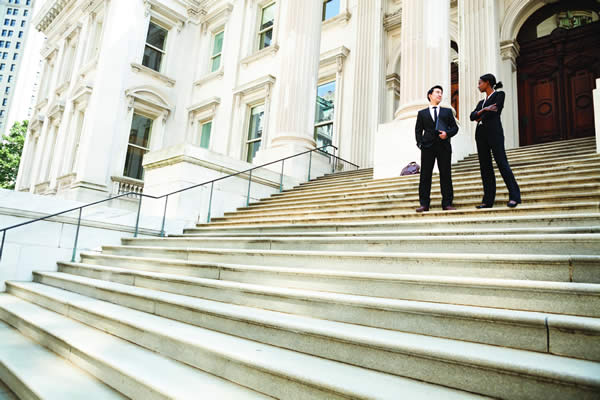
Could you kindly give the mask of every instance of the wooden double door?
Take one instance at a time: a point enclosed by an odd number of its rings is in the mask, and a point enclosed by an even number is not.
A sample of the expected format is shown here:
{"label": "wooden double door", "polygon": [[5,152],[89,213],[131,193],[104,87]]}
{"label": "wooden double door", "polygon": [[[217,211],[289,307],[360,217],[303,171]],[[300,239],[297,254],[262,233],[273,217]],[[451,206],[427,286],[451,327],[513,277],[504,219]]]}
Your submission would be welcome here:
{"label": "wooden double door", "polygon": [[594,120],[593,93],[596,78],[600,77],[600,21],[588,25],[570,30],[556,29],[551,35],[521,44],[520,55],[517,61],[520,145],[526,145],[591,136],[595,135]]}

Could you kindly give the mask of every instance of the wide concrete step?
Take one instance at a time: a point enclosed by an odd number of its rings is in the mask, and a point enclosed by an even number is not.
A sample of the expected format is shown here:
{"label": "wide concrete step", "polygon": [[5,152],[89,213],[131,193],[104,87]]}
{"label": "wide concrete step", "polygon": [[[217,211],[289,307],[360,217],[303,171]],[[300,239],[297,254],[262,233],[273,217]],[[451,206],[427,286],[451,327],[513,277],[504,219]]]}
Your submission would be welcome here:
{"label": "wide concrete step", "polygon": [[[367,297],[315,291],[231,283],[219,293],[198,296],[198,290],[191,296],[179,294],[169,295],[160,288],[148,288],[136,286],[134,290],[129,290],[136,276],[151,277],[158,279],[179,278],[173,275],[150,273],[146,275],[124,269],[73,264],[65,264],[60,267],[66,274],[39,274],[36,279],[48,285],[25,283],[10,283],[10,293],[44,306],[37,298],[40,292],[53,293],[55,287],[145,311],[144,303],[154,303],[154,313],[205,328],[295,350],[295,344],[304,336],[319,335],[336,341],[354,330],[354,325],[494,345],[595,361],[600,360],[600,319],[497,309]],[[285,342],[271,342],[272,335],[262,336],[257,331],[264,330],[266,325],[289,337]],[[335,355],[321,354],[318,349],[311,349],[310,354],[347,362]],[[54,297],[63,301],[60,290]],[[378,335],[380,330],[374,329],[371,335]],[[226,295],[232,296],[230,300],[223,301]],[[243,322],[244,327],[236,326]]]}
{"label": "wide concrete step", "polygon": [[[291,230],[282,232],[277,231],[271,232],[247,231],[249,232],[229,232],[225,230],[221,232],[216,231],[212,233],[190,233],[169,235],[168,238],[175,238],[188,237],[213,239],[220,238],[263,238],[267,237],[280,238],[287,238],[292,237],[309,239],[313,237],[326,238],[361,237],[368,235],[380,237],[403,236],[430,236],[463,235],[467,240],[470,235],[521,235],[560,234],[564,235],[573,234],[596,234],[600,233],[600,225],[591,226],[571,227],[532,227],[516,228],[512,227],[496,228],[457,228],[451,229],[447,228],[423,230],[409,229],[362,231],[358,230],[354,231],[320,231],[320,230],[304,232]],[[130,238],[123,238],[126,240]]]}
{"label": "wide concrete step", "polygon": [[[74,318],[101,326],[112,334],[128,340],[132,340],[161,354],[167,354],[185,363],[226,375],[237,381],[244,381],[277,398],[319,399],[350,398],[367,399],[374,385],[381,388],[377,395],[381,399],[391,399],[398,395],[419,398],[424,395],[457,398],[464,396],[471,398],[468,394],[433,385],[349,365],[222,333],[174,320],[193,319],[195,324],[212,324],[222,327],[244,327],[244,321],[218,320],[218,316],[203,315],[194,311],[194,299],[134,288],[129,299],[121,296],[124,285],[81,278],[71,277],[74,288],[83,289],[87,280],[89,296],[41,285],[28,284],[27,291],[19,293],[34,301],[64,310],[66,306],[74,311],[65,311]],[[331,345],[330,353],[336,348],[353,347],[366,351],[371,349],[352,343],[337,343],[318,337],[311,337],[296,345],[319,349],[326,342]],[[263,326],[253,326],[253,334],[263,338],[277,331],[263,322]],[[289,340],[285,332],[280,332],[280,338],[272,337],[268,339],[284,341]],[[119,306],[118,301],[129,303],[137,296],[140,300],[133,305]],[[111,303],[100,300],[107,297],[107,292],[112,292]],[[209,398],[239,398],[212,396],[202,393]],[[590,363],[579,360],[568,360],[569,362]],[[186,309],[184,305],[190,305],[193,309]],[[376,348],[371,352],[382,352]],[[80,283],[76,288],[73,282]]]}
{"label": "wide concrete step", "polygon": [[[414,312],[418,308],[416,304],[404,302],[420,302],[419,306],[427,307],[431,303],[547,313],[597,318],[600,314],[597,307],[600,300],[600,285],[584,283],[514,280],[504,279],[433,277],[422,275],[385,274],[368,272],[356,273],[344,271],[314,271],[295,268],[279,268],[237,265],[222,265],[206,268],[192,264],[161,259],[164,270],[154,271],[157,259],[141,260],[133,266],[123,265],[124,258],[106,258],[94,260],[103,260],[105,264],[83,263],[60,263],[60,271],[75,275],[133,285],[174,293],[285,312],[297,313],[315,317],[322,311],[312,309],[312,301],[315,308],[332,311],[330,302],[391,311],[395,307],[409,306]],[[383,315],[378,319],[363,318],[350,311],[341,321],[401,330],[392,316],[388,322]],[[36,272],[36,279],[41,282],[47,277],[46,272]],[[588,329],[593,341],[599,340],[592,325]],[[340,321],[334,314],[322,314],[324,318]],[[181,274],[185,269],[194,271],[194,276]],[[398,304],[389,301],[402,300]],[[168,273],[172,269],[177,273]],[[445,336],[440,333],[432,335]]]}
{"label": "wide concrete step", "polygon": [[[513,160],[511,167],[516,174],[531,170],[536,171],[545,169],[552,170],[569,170],[581,163],[597,163],[600,157],[596,154],[591,152],[579,156],[574,160],[572,155],[559,158],[553,158],[541,157],[537,160],[530,160],[530,162],[524,162],[517,160]],[[348,186],[368,182],[373,177],[366,175],[359,177],[342,177],[335,179],[317,179],[302,183],[292,190],[302,190],[319,187],[324,188],[332,186]],[[466,163],[460,162],[453,165],[452,169],[454,177],[458,177],[469,174],[475,174],[479,172],[479,163]],[[418,175],[401,176],[376,180],[375,182],[395,181],[409,180],[419,176]]]}
{"label": "wide concrete step", "polygon": [[[400,221],[360,222],[352,223],[290,224],[257,225],[252,224],[229,227],[225,226],[210,226],[189,228],[184,230],[183,235],[227,236],[234,235],[270,235],[274,234],[287,235],[311,235],[321,233],[336,232],[342,234],[349,232],[355,232],[359,234],[363,232],[371,232],[436,231],[448,229],[453,229],[457,231],[474,230],[481,232],[488,232],[492,230],[507,230],[520,229],[522,233],[534,233],[530,229],[575,229],[596,226],[600,225],[600,213],[580,213],[578,214],[552,214],[531,216],[527,215],[515,216],[501,216],[487,215],[476,217],[464,217],[454,218],[447,216],[437,219],[431,218]],[[596,233],[591,231],[578,233]],[[573,233],[564,231],[562,233]],[[181,235],[172,235],[176,237]]]}
{"label": "wide concrete step", "polygon": [[[543,152],[558,149],[578,149],[585,148],[594,149],[596,148],[595,137],[586,137],[588,138],[583,138],[561,141],[552,142],[550,143],[522,146],[506,150],[507,154],[511,154],[535,152]],[[475,153],[466,157],[468,158],[477,158],[477,154]]]}
{"label": "wide concrete step", "polygon": [[[263,312],[251,325],[248,320],[236,320],[235,332],[244,331],[243,336],[251,336],[251,340],[266,342],[325,358],[338,360],[350,364],[358,364],[384,373],[407,377],[452,387],[458,387],[488,396],[498,396],[501,390],[505,395],[523,396],[521,387],[528,386],[527,398],[548,398],[546,391],[552,388],[563,396],[567,395],[592,398],[596,393],[600,393],[600,363],[506,348],[353,325],[287,315],[276,318],[274,313]],[[131,326],[137,321],[138,330],[150,333],[164,318],[147,314],[141,315],[136,311],[103,302],[93,314],[111,321],[106,324],[115,335],[120,330],[115,326],[121,320]],[[215,340],[207,340],[205,332],[217,336],[223,336],[218,344],[222,346],[230,344],[229,350],[233,353],[236,344],[245,340],[205,330],[195,325],[171,323],[172,329],[167,332],[161,330],[161,336],[174,335],[171,331],[181,330],[181,341],[185,340],[191,353],[190,342],[206,348],[209,343],[216,347]],[[66,277],[63,273],[62,279],[93,285],[103,292],[111,291],[114,295],[121,289],[131,290],[130,286],[85,278]],[[261,359],[269,351],[284,353],[283,349],[251,342],[255,355],[258,346],[261,351]],[[226,321],[214,321],[218,315],[209,323],[214,328],[227,330]],[[189,304],[186,297],[178,296],[170,301],[185,305]],[[328,371],[321,378],[321,385],[328,380],[333,371]],[[459,374],[468,374],[470,383],[466,384]],[[350,394],[345,386],[346,395],[356,398],[367,397]],[[357,372],[345,380],[360,379]],[[188,319],[200,320],[188,311]],[[143,325],[139,322],[142,318],[149,319],[148,323]],[[272,358],[273,365],[279,365],[282,361]],[[88,298],[84,296],[85,306],[90,307]],[[160,309],[161,303],[155,304],[153,310]],[[177,314],[175,310],[169,310],[169,315]],[[372,391],[374,386],[371,381],[368,390]],[[300,367],[295,364],[296,374]],[[61,273],[52,273],[55,277]],[[96,294],[103,297],[108,295]]]}
{"label": "wide concrete step", "polygon": [[[306,212],[317,213],[348,210],[355,212],[366,210],[401,209],[414,209],[419,203],[418,193],[404,193],[396,195],[376,196],[359,199],[351,198],[332,201],[327,200],[321,201],[298,201],[275,204],[266,204],[260,207],[242,208],[237,211],[224,213],[224,218],[250,216],[263,217],[269,215],[277,215],[281,214],[292,215],[297,212]],[[592,184],[545,186],[541,188],[524,186],[521,191],[522,202],[529,204],[548,203],[563,203],[573,201],[593,201],[600,198],[600,183]],[[462,206],[474,206],[481,203],[482,193],[478,190],[455,192],[453,203],[455,207]],[[508,191],[503,188],[497,191],[497,204],[506,203],[509,199]],[[432,204],[441,204],[442,197],[438,190],[432,191],[430,198]]]}
{"label": "wide concrete step", "polygon": [[[433,202],[431,211],[424,213],[415,213],[414,208],[407,210],[368,211],[351,213],[340,212],[334,215],[314,215],[310,213],[297,215],[265,216],[258,218],[249,218],[239,217],[212,219],[210,226],[223,226],[246,225],[250,223],[268,225],[276,223],[288,224],[299,223],[314,223],[337,222],[397,220],[413,220],[417,218],[438,218],[443,216],[450,217],[467,217],[487,215],[502,216],[511,215],[515,216],[541,214],[545,215],[551,213],[598,212],[600,208],[600,201],[591,201],[560,203],[544,203],[529,205],[520,205],[516,208],[509,208],[503,205],[490,209],[476,210],[473,204],[467,205],[455,211],[442,211],[441,207],[436,210]],[[199,224],[196,226],[209,226],[209,224]]]}
{"label": "wide concrete step", "polygon": [[209,238],[182,237],[160,238],[122,238],[123,245],[144,246],[152,247],[157,246],[184,250],[199,248],[224,249],[289,250],[349,251],[374,252],[409,252],[476,253],[487,254],[493,247],[495,254],[559,254],[598,255],[600,247],[600,234],[588,233],[556,234],[518,234],[458,235],[449,232],[441,238],[435,235],[377,236],[370,234],[357,237],[303,237],[301,241],[294,237],[245,237],[235,238],[231,237]]}
{"label": "wide concrete step", "polygon": [[[386,190],[403,191],[415,191],[419,184],[419,176],[415,176],[408,179],[377,181],[368,181],[350,186],[342,186],[334,185],[322,188],[314,188],[277,193],[266,199],[261,200],[261,202],[286,200],[295,199],[324,198],[332,195],[341,194],[347,197],[352,195],[377,192],[381,193]],[[530,171],[522,175],[516,173],[516,178],[520,185],[536,185],[569,183],[571,178],[574,182],[589,183],[598,183],[600,175],[600,169],[597,168],[599,164],[586,168],[577,167],[574,171],[557,170],[551,171]],[[453,176],[453,186],[457,189],[475,189],[482,190],[480,172],[474,172],[468,175]],[[435,174],[432,180],[432,188],[439,187],[439,175]],[[497,173],[497,186],[503,187],[502,177]]]}
{"label": "wide concrete step", "polygon": [[[271,250],[231,249],[182,249],[162,247],[120,246],[104,246],[102,255],[139,257],[142,253],[145,257],[195,262],[203,265],[216,263],[254,265],[278,267],[301,268],[312,271],[319,270],[334,270],[352,272],[364,272],[418,275],[533,280],[571,282],[600,283],[600,255],[577,255],[495,254],[492,247],[487,254],[433,253],[352,252]],[[81,255],[83,262],[90,263],[98,253],[85,253]]]}
{"label": "wide concrete step", "polygon": [[[87,320],[83,323],[76,321],[75,310],[72,310],[68,317],[41,307],[9,294],[0,294],[0,311],[1,319],[74,364],[90,373],[126,396],[135,399],[196,399],[199,392],[210,398],[265,399],[265,396],[185,364],[163,356],[155,352],[136,345],[144,336],[142,332],[130,326],[128,331],[136,336],[127,341],[95,328],[97,320]],[[57,311],[70,312],[64,309]],[[100,328],[106,330],[106,325]]]}
{"label": "wide concrete step", "polygon": [[[45,399],[49,400],[82,399],[97,400],[126,399],[126,397],[115,391],[73,364],[23,335],[19,331],[3,322],[0,322],[0,378],[19,399]],[[3,392],[0,392],[0,398],[4,399]]]}

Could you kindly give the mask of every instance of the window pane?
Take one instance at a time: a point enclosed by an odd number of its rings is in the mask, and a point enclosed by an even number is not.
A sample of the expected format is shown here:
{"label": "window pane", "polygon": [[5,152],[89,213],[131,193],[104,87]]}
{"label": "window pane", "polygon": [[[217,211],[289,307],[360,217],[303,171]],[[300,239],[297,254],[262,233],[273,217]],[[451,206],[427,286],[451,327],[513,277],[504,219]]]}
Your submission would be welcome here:
{"label": "window pane", "polygon": [[324,3],[323,8],[323,21],[324,21],[331,18],[336,16],[339,14],[340,6],[340,0],[329,0]]}
{"label": "window pane", "polygon": [[333,124],[323,125],[315,128],[315,139],[317,147],[318,148],[328,145],[332,143],[333,128]]}
{"label": "window pane", "polygon": [[210,139],[212,124],[212,122],[209,122],[202,125],[201,136],[200,146],[207,149],[209,148]]}
{"label": "window pane", "polygon": [[129,143],[142,147],[147,148],[149,147],[149,141],[151,130],[152,124],[152,120],[146,117],[134,113],[131,127],[129,139]]}
{"label": "window pane", "polygon": [[144,155],[146,151],[132,146],[128,146],[124,170],[123,175],[129,177],[136,179],[143,179],[143,173],[142,160]]}
{"label": "window pane", "polygon": [[270,5],[270,6],[263,8],[262,13],[261,23],[260,30],[266,29],[268,27],[272,26],[274,22],[275,4]]}
{"label": "window pane", "polygon": [[167,34],[167,30],[151,22],[149,26],[146,42],[159,49],[164,50],[164,46],[166,39]]}
{"label": "window pane", "polygon": [[218,70],[220,66],[221,56],[217,56],[212,59],[211,72],[217,71]]}
{"label": "window pane", "polygon": [[224,32],[221,32],[216,35],[215,34],[213,49],[213,53],[211,54],[215,55],[221,53],[223,44]]}
{"label": "window pane", "polygon": [[264,105],[260,105],[252,108],[251,113],[248,140],[251,140],[259,138],[262,136],[263,124],[264,109]]}
{"label": "window pane", "polygon": [[160,52],[146,45],[145,49],[142,63],[143,65],[156,71],[160,71],[160,68],[163,54]]}
{"label": "window pane", "polygon": [[273,29],[269,29],[268,31],[263,32],[260,36],[259,50],[270,46],[272,41]]}
{"label": "window pane", "polygon": [[334,117],[335,84],[335,82],[331,82],[317,87],[317,93],[316,109],[315,118],[315,122],[318,123],[326,121],[333,121]]}
{"label": "window pane", "polygon": [[248,144],[248,149],[247,162],[252,163],[253,159],[255,156],[260,146],[261,140],[254,142]]}

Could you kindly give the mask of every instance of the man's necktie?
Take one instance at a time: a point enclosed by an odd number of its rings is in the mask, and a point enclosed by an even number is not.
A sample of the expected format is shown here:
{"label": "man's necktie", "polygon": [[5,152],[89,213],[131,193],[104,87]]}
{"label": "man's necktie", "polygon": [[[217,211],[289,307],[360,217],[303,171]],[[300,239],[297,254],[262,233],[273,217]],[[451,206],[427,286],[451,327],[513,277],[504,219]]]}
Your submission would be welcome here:
{"label": "man's necktie", "polygon": [[437,129],[438,123],[438,118],[437,107],[433,107],[434,111],[434,121],[436,129]]}

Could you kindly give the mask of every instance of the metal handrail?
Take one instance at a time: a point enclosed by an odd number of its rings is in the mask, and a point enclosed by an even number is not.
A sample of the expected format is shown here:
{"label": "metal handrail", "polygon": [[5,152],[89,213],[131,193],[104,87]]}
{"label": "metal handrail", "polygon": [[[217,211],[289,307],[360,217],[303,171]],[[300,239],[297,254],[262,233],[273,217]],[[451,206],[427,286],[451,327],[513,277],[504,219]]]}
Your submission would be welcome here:
{"label": "metal handrail", "polygon": [[[247,196],[247,206],[249,203],[252,178],[252,171],[258,169],[281,162],[282,166],[280,180],[280,193],[283,188],[283,178],[284,164],[286,160],[304,155],[310,153],[311,158],[309,161],[308,179],[310,182],[310,177],[312,158],[312,152],[319,151],[351,165],[359,169],[358,165],[343,159],[335,155],[335,151],[339,149],[335,146],[330,144],[321,147],[309,150],[274,161],[208,181],[181,189],[159,196],[154,196],[142,193],[132,192],[123,193],[119,195],[100,200],[32,220],[24,222],[0,229],[2,233],[2,237],[0,241],[0,261],[2,258],[3,250],[7,231],[13,229],[51,218],[74,211],[79,211],[78,220],[71,262],[75,261],[79,232],[81,221],[82,210],[95,205],[127,196],[139,196],[134,237],[138,236],[142,198],[159,199],[165,198],[165,202],[162,222],[160,234],[161,238],[165,233],[165,225],[167,206],[169,196],[209,184],[211,185],[207,222],[210,222],[212,199],[214,183],[228,178],[246,173],[249,173],[249,182]],[[329,147],[333,148],[333,155],[323,150]],[[332,171],[334,173],[335,162]]]}

